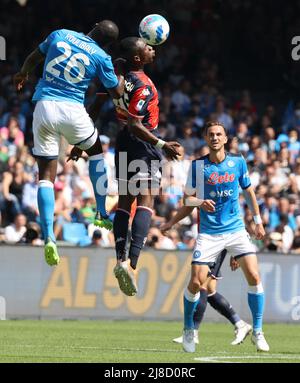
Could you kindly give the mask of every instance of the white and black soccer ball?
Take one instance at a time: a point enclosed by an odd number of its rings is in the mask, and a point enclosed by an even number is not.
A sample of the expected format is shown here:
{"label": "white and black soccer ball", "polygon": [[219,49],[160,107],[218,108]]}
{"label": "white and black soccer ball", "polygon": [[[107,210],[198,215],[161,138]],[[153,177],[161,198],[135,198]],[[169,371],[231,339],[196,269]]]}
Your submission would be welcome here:
{"label": "white and black soccer ball", "polygon": [[140,36],[147,44],[152,45],[159,45],[165,42],[168,38],[170,29],[168,21],[162,16],[157,14],[151,14],[144,17],[140,23],[139,28],[139,32]]}

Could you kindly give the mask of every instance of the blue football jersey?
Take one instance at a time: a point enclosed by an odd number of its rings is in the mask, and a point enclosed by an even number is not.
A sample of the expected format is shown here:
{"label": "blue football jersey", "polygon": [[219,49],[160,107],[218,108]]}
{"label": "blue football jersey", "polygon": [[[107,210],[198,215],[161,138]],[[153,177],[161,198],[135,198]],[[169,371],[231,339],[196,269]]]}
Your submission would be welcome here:
{"label": "blue football jersey", "polygon": [[43,71],[43,76],[38,83],[33,97],[33,101],[44,100],[69,101],[83,103],[86,91],[90,83],[94,78],[98,77],[106,89],[113,88],[118,85],[118,80],[112,64],[111,58],[104,50],[99,47],[95,41],[88,36],[71,30],[62,29],[52,32],[39,46],[39,50],[46,56]]}
{"label": "blue football jersey", "polygon": [[186,186],[186,190],[190,196],[192,192],[195,192],[197,197],[204,199],[212,199],[215,203],[215,212],[207,212],[200,208],[200,218],[199,233],[213,234],[232,233],[241,230],[245,227],[239,204],[239,186],[243,189],[248,188],[251,184],[245,159],[242,155],[227,153],[225,159],[220,163],[214,163],[210,161],[208,155],[193,161],[190,168]]}

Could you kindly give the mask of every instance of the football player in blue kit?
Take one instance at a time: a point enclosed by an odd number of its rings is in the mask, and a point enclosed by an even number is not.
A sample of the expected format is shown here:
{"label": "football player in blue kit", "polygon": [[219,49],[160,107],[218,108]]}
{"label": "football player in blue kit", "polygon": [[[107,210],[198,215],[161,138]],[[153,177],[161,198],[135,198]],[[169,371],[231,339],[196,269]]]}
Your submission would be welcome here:
{"label": "football player in blue kit", "polygon": [[250,241],[250,237],[246,230],[239,206],[239,186],[243,191],[246,201],[252,213],[255,224],[255,235],[256,239],[262,239],[265,234],[255,194],[251,184],[245,160],[242,155],[227,153],[224,148],[227,141],[227,132],[221,123],[212,121],[207,123],[204,131],[205,139],[209,148],[209,154],[193,161],[190,168],[185,190],[184,205],[174,218],[165,227],[161,227],[164,231],[177,222],[177,218],[181,219],[196,207],[200,209],[200,220],[199,231],[192,258],[191,278],[184,294],[184,314],[183,349],[187,352],[195,352],[194,327],[194,313],[199,302],[201,288],[206,289],[211,277],[209,273],[209,265],[215,264],[219,256],[224,250],[237,261],[244,273],[248,284],[248,303],[253,317],[253,329],[252,340],[258,351],[270,351],[262,330],[262,326],[264,306],[264,292],[259,273],[255,247]]}
{"label": "football player in blue kit", "polygon": [[118,99],[124,94],[124,81],[122,63],[117,62],[119,77],[116,76],[111,58],[105,50],[118,39],[119,31],[117,25],[108,19],[97,23],[87,35],[70,30],[62,29],[52,32],[25,60],[20,72],[14,76],[14,82],[17,90],[21,90],[29,76],[40,63],[44,63],[43,74],[36,87],[33,99],[36,104],[33,116],[33,134],[34,142],[33,153],[37,160],[39,172],[38,205],[43,235],[45,240],[45,260],[50,265],[57,265],[59,260],[53,228],[55,199],[54,194],[54,183],[56,175],[60,141],[61,135],[65,137],[68,143],[86,152],[89,157],[89,175],[94,188],[97,210],[94,224],[111,230],[112,224],[108,217],[105,207],[107,180],[106,172],[99,135],[83,104],[86,90],[93,79],[98,78],[113,98]]}

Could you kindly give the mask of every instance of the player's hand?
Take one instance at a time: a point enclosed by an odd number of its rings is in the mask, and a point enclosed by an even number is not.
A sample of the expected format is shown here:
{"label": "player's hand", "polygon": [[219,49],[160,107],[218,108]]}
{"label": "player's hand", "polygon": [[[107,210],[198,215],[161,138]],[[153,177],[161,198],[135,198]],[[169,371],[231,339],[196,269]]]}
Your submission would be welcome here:
{"label": "player's hand", "polygon": [[28,73],[25,73],[19,72],[15,74],[13,78],[13,81],[17,91],[20,91],[23,87],[28,79]]}
{"label": "player's hand", "polygon": [[230,266],[232,271],[234,271],[240,267],[239,263],[235,260],[235,258],[231,256],[230,261]]}
{"label": "player's hand", "polygon": [[161,232],[163,235],[167,235],[168,230],[170,230],[171,229],[173,225],[168,222],[167,222],[163,224],[159,227],[159,228]]}
{"label": "player's hand", "polygon": [[123,75],[128,71],[127,68],[127,61],[123,58],[116,58],[113,63],[116,75]]}
{"label": "player's hand", "polygon": [[76,161],[81,157],[83,151],[79,148],[75,146],[74,146],[71,151],[67,159],[67,162],[71,160]]}
{"label": "player's hand", "polygon": [[164,150],[168,158],[170,158],[170,160],[177,160],[177,156],[181,155],[179,149],[181,145],[178,143],[174,141],[170,141],[172,142],[165,142],[164,147],[163,145],[163,150]]}
{"label": "player's hand", "polygon": [[265,234],[265,230],[263,226],[263,224],[259,224],[255,225],[255,238],[258,240],[260,240],[264,238]]}
{"label": "player's hand", "polygon": [[207,212],[214,212],[215,210],[215,202],[212,200],[210,200],[206,199],[208,200],[203,200],[202,205],[201,203],[200,208]]}

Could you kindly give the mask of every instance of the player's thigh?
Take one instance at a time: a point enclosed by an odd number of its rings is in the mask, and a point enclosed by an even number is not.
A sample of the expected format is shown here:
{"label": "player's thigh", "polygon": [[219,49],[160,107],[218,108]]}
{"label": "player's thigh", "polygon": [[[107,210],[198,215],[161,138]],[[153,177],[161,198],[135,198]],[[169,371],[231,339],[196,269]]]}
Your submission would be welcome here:
{"label": "player's thigh", "polygon": [[260,281],[258,262],[256,254],[252,253],[254,254],[249,254],[239,258],[237,260],[240,265],[241,268],[249,285],[256,285],[261,282]]}
{"label": "player's thigh", "polygon": [[198,292],[202,286],[206,286],[208,275],[209,268],[208,265],[202,264],[203,265],[196,264],[192,264],[191,269],[191,275],[190,280],[188,286],[189,291],[193,292],[194,294]]}
{"label": "player's thigh", "polygon": [[118,206],[118,208],[125,210],[130,213],[131,212],[131,208],[133,203],[135,199],[135,197],[128,194],[126,195],[119,195]]}
{"label": "player's thigh", "polygon": [[225,242],[226,248],[228,252],[228,255],[233,256],[237,261],[241,258],[250,254],[256,253],[256,251],[255,247],[251,241],[251,239],[249,233],[244,229],[237,232],[228,234],[225,235]]}
{"label": "player's thigh", "polygon": [[215,279],[211,279],[211,277],[207,285],[207,293],[210,294],[211,294],[217,291],[217,280]]}
{"label": "player's thigh", "polygon": [[95,127],[93,122],[86,111],[85,107],[83,105],[75,103],[66,103],[62,102],[56,104],[57,112],[57,124],[60,134],[65,137],[69,144],[74,145],[85,151],[93,147],[98,139],[98,132]]}
{"label": "player's thigh", "polygon": [[33,141],[34,143],[32,151],[35,156],[45,158],[49,160],[57,159],[59,153],[60,135],[56,128],[55,119],[55,110],[53,102],[48,101],[39,101],[36,105],[34,110],[33,117]]}
{"label": "player's thigh", "polygon": [[199,265],[205,265],[214,264],[217,260],[219,255],[224,249],[225,244],[221,235],[212,235],[200,233],[197,238],[192,257],[192,264]]}

